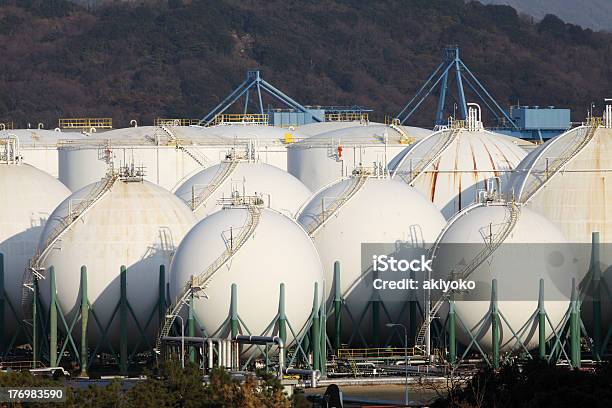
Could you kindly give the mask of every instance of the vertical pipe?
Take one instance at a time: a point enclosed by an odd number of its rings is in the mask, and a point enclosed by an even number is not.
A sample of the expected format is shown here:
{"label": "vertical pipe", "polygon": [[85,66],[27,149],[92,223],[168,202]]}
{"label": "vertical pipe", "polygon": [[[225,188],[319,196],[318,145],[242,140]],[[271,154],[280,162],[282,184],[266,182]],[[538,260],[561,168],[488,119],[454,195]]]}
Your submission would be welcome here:
{"label": "vertical pipe", "polygon": [[[378,291],[374,291],[371,298],[370,302],[372,310],[372,342],[374,347],[380,347],[380,300],[378,296]],[[373,271],[373,278],[374,280],[378,279],[378,271]]]}
{"label": "vertical pipe", "polygon": [[538,342],[539,358],[542,360],[546,360],[546,335],[545,331],[546,319],[546,314],[544,300],[544,280],[540,278],[539,287],[538,310]]}
{"label": "vertical pipe", "polygon": [[33,368],[37,368],[39,357],[39,340],[38,313],[37,306],[39,295],[38,281],[35,276],[33,283],[33,288],[34,292],[32,308],[32,329],[33,351]]}
{"label": "vertical pipe", "polygon": [[315,281],[314,288],[314,293],[312,311],[311,339],[311,343],[313,358],[313,369],[318,370],[320,369],[320,330],[318,313],[319,311],[318,283]]}
{"label": "vertical pipe", "polygon": [[580,358],[580,324],[579,309],[576,292],[575,279],[572,279],[572,290],[570,316],[570,357],[572,368],[579,368],[581,363]]}
{"label": "vertical pipe", "polygon": [[[286,341],[286,323],[285,300],[285,286],[283,282],[280,285],[278,313],[278,335],[285,344]],[[283,355],[285,350],[282,350]],[[282,355],[281,358],[285,358]]]}
{"label": "vertical pipe", "polygon": [[126,268],[123,264],[120,268],[120,299],[119,307],[120,329],[120,373],[123,375],[127,375],[128,367],[128,361],[127,326],[127,314],[128,310],[127,305],[127,272]]}
{"label": "vertical pipe", "polygon": [[3,355],[5,350],[5,300],[5,296],[4,263],[4,257],[3,253],[0,253],[0,355]]}
{"label": "vertical pipe", "polygon": [[592,271],[593,289],[592,309],[593,315],[593,351],[594,357],[597,361],[601,359],[602,327],[601,300],[601,277],[599,245],[599,232],[592,232],[592,239],[591,264]]}
{"label": "vertical pipe", "polygon": [[500,351],[500,335],[499,320],[497,300],[497,283],[496,279],[492,279],[491,306],[491,322],[493,354],[493,365],[494,369],[499,369]]}
{"label": "vertical pipe", "polygon": [[87,276],[87,268],[84,264],[80,269],[81,281],[81,370],[80,377],[87,377],[88,355],[88,350],[87,331],[89,311],[88,293]]}
{"label": "vertical pipe", "polygon": [[161,264],[159,268],[158,294],[158,326],[161,331],[165,322],[166,308],[166,292],[165,287],[166,289],[165,270],[165,265]]}
{"label": "vertical pipe", "polygon": [[[195,319],[193,306],[194,306],[193,296],[193,292],[191,292],[188,302],[189,302],[188,307],[188,337],[195,337]],[[194,346],[190,344],[189,349],[189,359],[190,363],[195,363],[195,357],[196,351]]]}
{"label": "vertical pipe", "polygon": [[[409,291],[410,296],[409,305],[409,330],[411,339],[414,339],[416,337],[417,329],[417,301],[415,291]],[[415,272],[411,270],[410,275],[410,279],[415,279]],[[405,344],[404,347],[408,347],[408,344]]]}
{"label": "vertical pipe", "polygon": [[238,333],[238,322],[237,299],[237,285],[234,283],[232,283],[231,288],[231,298],[230,323],[231,337],[234,338]]}
{"label": "vertical pipe", "polygon": [[[320,356],[321,360],[320,365],[320,371],[322,376],[326,376],[327,345],[326,326],[326,307],[325,300],[326,299],[322,298],[320,310],[320,351],[321,349]],[[323,287],[322,293],[326,293],[325,286],[325,281]]]}
{"label": "vertical pipe", "polygon": [[214,367],[213,363],[214,353],[214,347],[213,342],[211,338],[209,338],[207,339],[208,351],[208,368],[209,370],[213,368]]}
{"label": "vertical pipe", "polygon": [[53,266],[49,267],[50,281],[50,320],[49,322],[50,332],[49,355],[50,367],[57,367],[57,301],[56,280],[55,271]]}
{"label": "vertical pipe", "polygon": [[336,354],[341,347],[341,318],[342,310],[341,287],[340,262],[335,260],[334,265],[334,287],[335,291],[334,298],[334,345]]}
{"label": "vertical pipe", "polygon": [[450,362],[453,367],[457,362],[456,353],[456,314],[455,307],[454,298],[451,298],[449,305],[449,312],[448,319],[449,329],[448,327],[449,335],[449,346]]}

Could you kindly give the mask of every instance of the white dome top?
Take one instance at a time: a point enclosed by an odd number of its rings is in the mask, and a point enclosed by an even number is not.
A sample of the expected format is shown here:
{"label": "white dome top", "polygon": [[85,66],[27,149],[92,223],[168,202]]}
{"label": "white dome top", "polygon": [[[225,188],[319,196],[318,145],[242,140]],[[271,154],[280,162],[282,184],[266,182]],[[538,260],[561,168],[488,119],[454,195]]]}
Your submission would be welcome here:
{"label": "white dome top", "polygon": [[292,138],[299,140],[305,137],[298,131],[277,127],[264,125],[242,124],[224,124],[220,125],[202,128],[204,135],[212,135],[229,139],[231,141],[247,141],[252,140],[264,145],[275,144],[283,145],[287,135],[291,135]]}
{"label": "white dome top", "polygon": [[21,148],[43,147],[56,146],[59,141],[64,140],[79,140],[84,139],[87,137],[79,132],[47,130],[45,129],[13,129],[0,131],[0,139],[2,139],[13,136],[18,137]]}
{"label": "white dome top", "polygon": [[[272,335],[263,331],[277,315],[279,300],[279,285],[284,282],[286,293],[286,315],[297,335],[307,322],[313,301],[314,283],[318,282],[320,298],[323,278],[322,268],[316,249],[308,236],[296,222],[272,210],[263,208],[252,232],[241,245],[237,240],[251,218],[247,209],[238,206],[221,210],[203,219],[190,231],[181,244],[172,262],[171,273],[173,277],[171,284],[171,297],[179,296],[192,275],[203,273],[232,245],[239,249],[215,273],[204,291],[207,296],[194,298],[194,309],[208,336],[227,336],[228,330],[218,333],[230,310],[230,293],[233,282],[237,285],[238,314],[246,326],[241,327],[240,333],[255,335]],[[288,343],[294,337],[288,332]]]}
{"label": "white dome top", "polygon": [[[431,134],[432,131],[420,128],[403,126],[397,127],[380,124],[371,123],[366,125],[357,125],[317,134],[289,146],[290,149],[297,148],[304,148],[330,145],[330,144],[346,146],[363,145],[384,145],[386,140],[388,144],[406,144],[412,141],[419,140]],[[402,130],[402,132],[398,131],[398,128]]]}
{"label": "white dome top", "polygon": [[231,145],[232,141],[219,135],[205,132],[206,128],[195,126],[177,126],[168,125],[164,126],[142,126],[116,129],[92,133],[87,140],[102,143],[109,141],[113,144],[134,144],[155,145],[159,143],[163,145],[175,143],[174,139],[178,139],[180,144],[187,145],[195,144],[214,145]]}
{"label": "white dome top", "polygon": [[[124,264],[127,268],[128,299],[142,326],[157,301],[159,266],[163,264],[167,268],[178,244],[196,221],[194,215],[182,201],[166,190],[149,182],[125,182],[119,179],[113,183],[111,188],[88,207],[77,220],[71,222],[60,239],[47,251],[41,263],[47,270],[51,266],[55,266],[59,301],[65,313],[72,313],[79,300],[79,269],[86,264],[88,272],[88,297],[103,326],[109,319],[119,298],[119,267]],[[50,237],[55,236],[54,231],[69,215],[77,204],[89,201],[103,184],[105,180],[89,185],[74,193],[58,206],[45,226],[40,243],[41,250]],[[117,323],[116,319],[111,328],[110,338],[113,343],[117,340]],[[90,338],[98,338],[99,332],[94,326]],[[153,324],[146,331],[152,335],[157,331]],[[40,289],[44,296],[48,295],[47,289]],[[132,324],[133,333],[137,332],[136,326]],[[48,285],[47,278],[43,284]]]}
{"label": "white dome top", "polygon": [[[484,130],[471,131],[465,130],[441,130],[407,148],[390,162],[389,169],[394,179],[401,180],[417,188],[439,208],[447,219],[462,209],[476,201],[478,191],[487,189],[487,180],[499,177],[502,189],[509,183],[511,172],[526,155],[526,152],[510,139]],[[494,187],[499,190],[499,185]]]}
{"label": "white dome top", "polygon": [[[6,290],[10,300],[20,314],[21,288],[22,277],[30,258],[34,256],[43,226],[54,208],[71,193],[62,183],[50,175],[27,164],[10,165],[0,164],[0,231],[0,253],[4,253],[5,271],[5,282]],[[6,333],[13,333],[16,327],[14,317],[7,309],[5,313]]]}
{"label": "white dome top", "polygon": [[176,189],[175,194],[191,207],[195,203],[195,214],[198,219],[202,219],[208,215],[221,209],[217,201],[223,197],[229,198],[235,190],[248,195],[261,195],[266,205],[289,216],[293,217],[302,204],[310,197],[311,191],[296,178],[290,174],[274,166],[262,163],[239,160],[227,160],[207,168],[194,175]]}

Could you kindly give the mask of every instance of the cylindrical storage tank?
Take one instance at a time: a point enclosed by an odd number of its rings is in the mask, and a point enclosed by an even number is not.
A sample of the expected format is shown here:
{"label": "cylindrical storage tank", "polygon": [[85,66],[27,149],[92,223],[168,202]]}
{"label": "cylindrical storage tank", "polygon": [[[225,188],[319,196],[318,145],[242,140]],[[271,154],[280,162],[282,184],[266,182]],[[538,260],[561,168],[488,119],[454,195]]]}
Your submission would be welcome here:
{"label": "cylindrical storage tank", "polygon": [[188,179],[176,189],[175,194],[183,200],[188,206],[192,208],[197,218],[201,219],[220,209],[219,199],[231,197],[233,192],[238,191],[250,196],[257,195],[262,197],[267,206],[291,217],[295,215],[297,211],[310,197],[311,193],[299,180],[290,174],[274,166],[246,159],[241,159],[230,154],[227,159],[218,164],[202,170]]}
{"label": "cylindrical storage tank", "polygon": [[[15,310],[17,317],[11,312],[11,308],[5,305],[4,314],[4,332],[0,334],[5,336],[5,346],[9,343],[13,335],[17,334],[22,318],[20,303],[22,292],[22,280],[29,261],[35,254],[43,226],[55,207],[71,193],[61,182],[48,174],[30,165],[21,163],[9,164],[0,156],[0,251],[4,256],[4,287],[9,300]],[[0,151],[4,149],[0,142]]]}
{"label": "cylindrical storage tank", "polygon": [[[318,283],[318,305],[322,297],[323,271],[316,249],[306,233],[295,221],[277,212],[254,204],[242,205],[243,201],[236,201],[200,221],[187,235],[179,247],[172,263],[171,295],[173,299],[181,296],[192,275],[196,278],[207,275],[210,279],[200,283],[206,296],[195,296],[193,308],[204,332],[211,337],[228,337],[231,332],[227,320],[231,315],[231,285],[236,284],[236,315],[240,318],[238,330],[239,334],[262,335],[278,335],[278,325],[271,325],[270,330],[266,330],[279,311],[279,286],[284,283],[285,297],[285,315],[295,334],[299,336],[308,322],[314,300],[314,284]],[[291,331],[287,329],[286,344],[290,344],[294,339]]]}
{"label": "cylindrical storage tank", "polygon": [[[298,221],[311,236],[319,252],[325,273],[329,310],[337,287],[344,301],[344,307],[352,317],[342,316],[342,341],[355,346],[381,346],[374,341],[375,333],[383,342],[387,332],[384,326],[385,321],[395,323],[405,305],[405,301],[392,298],[384,305],[391,316],[382,318],[379,325],[372,321],[371,301],[376,293],[372,284],[374,276],[369,258],[367,245],[375,245],[382,252],[374,255],[393,255],[396,251],[396,245],[406,243],[422,250],[433,243],[445,224],[444,219],[438,210],[416,190],[400,182],[384,178],[378,178],[361,169],[361,172],[318,191],[298,214]],[[334,282],[334,264],[338,260],[340,264],[340,283]],[[363,316],[359,326],[352,324],[357,321]],[[405,314],[401,320],[406,322]]]}
{"label": "cylindrical storage tank", "polygon": [[117,169],[128,162],[148,168],[144,179],[170,190],[199,170],[219,162],[233,145],[231,141],[203,133],[202,128],[197,127],[164,125],[135,127],[94,133],[87,140],[61,143],[59,149],[59,177],[73,192],[104,177],[110,163]]}
{"label": "cylindrical storage tank", "polygon": [[379,124],[364,124],[315,135],[287,146],[287,161],[288,171],[303,182],[307,187],[314,191],[350,175],[353,170],[361,166],[371,166],[374,162],[386,164],[409,144],[427,136],[432,132],[425,129],[383,125]]}
{"label": "cylindrical storage tank", "polygon": [[389,165],[389,169],[394,179],[400,180],[418,189],[441,210],[447,220],[457,212],[476,201],[480,191],[494,189],[498,191],[509,184],[512,171],[527,154],[507,136],[498,135],[480,128],[470,130],[462,128],[453,128],[439,131],[407,148],[394,158]]}
{"label": "cylindrical storage tank", "polygon": [[[612,129],[603,127],[580,126],[552,139],[532,152],[519,164],[513,177],[512,184],[507,187],[507,193],[534,211],[544,216],[556,225],[575,249],[578,262],[581,285],[585,298],[581,309],[587,321],[593,322],[589,316],[594,310],[590,299],[594,294],[594,276],[592,272],[588,273],[591,263],[591,244],[593,232],[598,232],[600,247],[600,282],[612,288],[612,250],[612,183]],[[601,304],[603,315],[604,329],[612,322],[612,310],[606,290],[601,290]]]}
{"label": "cylindrical storage tank", "polygon": [[213,136],[231,140],[237,146],[251,144],[255,147],[257,161],[278,167],[283,170],[287,170],[287,145],[305,138],[299,131],[266,125],[243,123],[245,124],[223,124],[206,128],[202,128],[202,134],[206,137]]}
{"label": "cylindrical storage tank", "polygon": [[[92,308],[103,328],[110,325],[106,337],[116,351],[120,337],[118,313],[112,314],[119,302],[121,293],[120,274],[121,264],[127,267],[127,300],[135,316],[147,336],[154,338],[158,329],[158,318],[152,318],[147,327],[147,320],[158,305],[160,265],[164,265],[167,273],[171,259],[179,243],[196,221],[190,209],[177,197],[160,187],[146,181],[137,175],[123,172],[87,186],[71,195],[56,208],[44,228],[39,245],[40,257],[33,261],[44,270],[45,278],[40,281],[40,292],[48,308],[50,296],[49,268],[53,266],[56,274],[57,300],[68,321],[72,321],[80,306],[80,270],[83,265],[87,267],[87,295]],[[89,321],[88,340],[90,347],[97,346],[103,337],[98,326],[90,317]],[[132,345],[140,341],[139,331],[130,311],[127,327],[128,342]],[[106,344],[100,344],[101,348],[106,349]]]}
{"label": "cylindrical storage tank", "polygon": [[[527,208],[504,202],[487,202],[487,204],[474,204],[452,218],[439,238],[433,257],[433,279],[474,281],[474,288],[454,293],[456,313],[462,324],[457,323],[456,331],[458,340],[466,346],[471,343],[471,336],[462,328],[463,324],[477,341],[480,347],[487,352],[493,349],[491,322],[493,278],[497,285],[496,297],[499,314],[496,318],[500,325],[499,351],[522,350],[521,343],[529,350],[538,346],[538,303],[541,279],[544,291],[543,304],[547,316],[546,339],[553,335],[553,327],[558,334],[565,314],[568,309],[572,290],[572,280],[576,278],[576,267],[572,250],[559,229],[543,217]],[[433,304],[441,295],[440,291],[432,291]],[[443,319],[448,310],[446,305],[442,310]],[[513,332],[519,334],[520,340],[513,336]],[[472,345],[472,352],[478,349]]]}

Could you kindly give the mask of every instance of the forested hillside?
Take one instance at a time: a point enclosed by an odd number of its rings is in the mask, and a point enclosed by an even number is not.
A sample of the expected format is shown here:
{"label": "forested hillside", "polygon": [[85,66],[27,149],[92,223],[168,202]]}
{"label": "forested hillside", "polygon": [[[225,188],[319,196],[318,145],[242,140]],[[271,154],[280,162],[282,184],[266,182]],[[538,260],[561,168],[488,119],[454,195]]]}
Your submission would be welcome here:
{"label": "forested hillside", "polygon": [[[357,104],[369,106],[380,113],[397,113],[440,61],[443,46],[452,43],[460,44],[464,60],[503,105],[515,104],[571,106],[576,120],[581,119],[590,103],[612,95],[612,34],[592,32],[548,16],[536,25],[523,20],[508,6],[486,6],[461,0],[394,0],[365,2],[356,0],[285,0],[255,1],[246,0],[170,1],[157,5],[117,3],[90,11],[63,0],[0,0],[0,120],[11,120],[20,126],[41,121],[53,128],[58,117],[93,116],[113,116],[116,126],[127,125],[131,118],[147,124],[156,116],[201,117],[243,79],[247,69],[260,68],[265,78],[304,104]],[[413,124],[431,125],[434,105],[432,100]]]}

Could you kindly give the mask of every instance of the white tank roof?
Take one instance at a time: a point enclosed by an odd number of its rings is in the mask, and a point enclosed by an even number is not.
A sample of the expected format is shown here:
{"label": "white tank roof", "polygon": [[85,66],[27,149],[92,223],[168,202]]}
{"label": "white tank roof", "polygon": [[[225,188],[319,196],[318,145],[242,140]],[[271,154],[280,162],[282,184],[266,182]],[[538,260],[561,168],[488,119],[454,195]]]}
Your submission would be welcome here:
{"label": "white tank roof", "polygon": [[66,139],[74,140],[86,139],[85,135],[79,132],[60,131],[41,129],[13,129],[0,131],[0,140],[11,136],[12,135],[18,137],[21,148],[44,147],[55,147],[59,141]]}
{"label": "white tank roof", "polygon": [[[102,143],[109,141],[113,144],[133,144],[156,145],[158,141],[162,145],[174,143],[174,139],[178,139],[180,144],[188,145],[193,144],[214,144],[231,145],[232,141],[219,135],[205,132],[205,128],[194,126],[174,126],[168,125],[163,127],[159,126],[142,126],[116,129],[91,133],[87,140]],[[172,132],[171,136],[167,131]]]}
{"label": "white tank roof", "polygon": [[290,174],[276,167],[263,163],[241,160],[226,160],[220,163],[205,169],[192,176],[175,190],[175,194],[189,205],[196,204],[195,214],[200,219],[222,208],[217,201],[223,197],[228,198],[235,191],[249,195],[261,195],[266,205],[289,216],[293,217],[302,204],[310,197],[311,191],[300,181]]}
{"label": "white tank roof", "polygon": [[[298,148],[324,146],[332,144],[345,146],[364,145],[385,145],[385,138],[388,144],[406,144],[412,141],[419,140],[433,133],[426,129],[405,126],[395,127],[382,124],[375,124],[371,123],[366,125],[360,125],[334,130],[328,132],[317,134],[296,143],[291,144],[289,148]],[[399,127],[403,132],[398,131]]]}
{"label": "white tank roof", "polygon": [[[316,122],[310,123],[303,125],[301,125],[296,129],[304,136],[308,137],[327,132],[336,130],[341,129],[349,128],[362,125],[361,121],[331,121],[327,122]],[[380,123],[374,122],[368,122],[372,125],[380,125]]]}
{"label": "white tank roof", "polygon": [[511,172],[526,155],[526,152],[510,139],[482,129],[474,131],[449,129],[437,132],[404,150],[390,162],[389,169],[393,178],[404,181],[418,189],[438,207],[447,219],[476,200],[478,190],[487,189],[487,180],[496,177],[500,178],[502,189],[509,183]]}
{"label": "white tank roof", "polygon": [[300,140],[304,138],[299,131],[277,127],[264,125],[244,124],[223,124],[204,128],[201,128],[204,135],[214,135],[218,137],[226,138],[232,141],[246,141],[253,140],[263,144],[284,144],[286,135],[289,134],[296,140]]}

